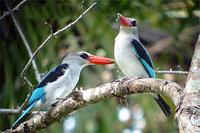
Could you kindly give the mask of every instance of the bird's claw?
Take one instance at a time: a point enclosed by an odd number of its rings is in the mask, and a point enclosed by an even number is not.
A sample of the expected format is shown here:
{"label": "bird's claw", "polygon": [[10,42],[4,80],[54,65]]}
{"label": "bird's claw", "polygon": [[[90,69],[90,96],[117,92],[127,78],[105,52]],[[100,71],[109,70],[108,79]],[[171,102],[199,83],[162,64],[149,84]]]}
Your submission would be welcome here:
{"label": "bird's claw", "polygon": [[125,77],[123,77],[119,79],[114,79],[110,82],[119,82]]}
{"label": "bird's claw", "polygon": [[[138,77],[132,78],[128,77],[124,77],[122,78],[121,78],[115,81],[115,82],[119,82],[118,86],[120,90],[122,90],[124,93],[125,95],[128,91],[127,85],[124,86],[124,82],[129,81],[135,80],[139,78]],[[113,89],[113,91],[111,93],[116,97],[119,99],[119,103],[124,103],[122,104],[128,105],[128,103],[126,99],[125,100],[125,96],[121,95],[116,95],[115,92],[117,90]]]}
{"label": "bird's claw", "polygon": [[82,96],[83,91],[83,87],[81,86],[80,88],[76,87],[74,90],[74,92],[73,90],[71,94],[73,99],[75,100],[79,100],[79,101],[83,99]]}
{"label": "bird's claw", "polygon": [[68,97],[64,97],[62,98],[56,98],[56,100],[61,101],[68,99],[66,98]]}
{"label": "bird's claw", "polygon": [[83,89],[81,86],[80,89],[76,88],[75,87],[74,91],[71,92],[71,94],[65,97],[61,98],[56,98],[57,101],[50,106],[53,107],[54,107],[61,103],[67,99],[71,96],[72,96],[72,99],[77,100],[82,100],[82,93]]}
{"label": "bird's claw", "polygon": [[71,94],[72,94],[72,98],[75,100],[79,100],[79,101],[83,99],[82,96],[83,88],[81,86],[80,89],[76,88]]}
{"label": "bird's claw", "polygon": [[66,100],[68,97],[67,95],[66,97],[60,98],[56,98],[57,101],[55,103],[51,104],[51,107],[54,107]]}
{"label": "bird's claw", "polygon": [[37,115],[41,116],[40,110],[38,110],[36,114]]}
{"label": "bird's claw", "polygon": [[59,102],[58,101],[56,102],[52,104],[51,103],[51,107],[56,107],[54,106],[58,105]]}
{"label": "bird's claw", "polygon": [[81,91],[82,92],[83,91],[83,87],[81,85],[80,90],[77,86],[72,92],[72,93],[75,92]]}

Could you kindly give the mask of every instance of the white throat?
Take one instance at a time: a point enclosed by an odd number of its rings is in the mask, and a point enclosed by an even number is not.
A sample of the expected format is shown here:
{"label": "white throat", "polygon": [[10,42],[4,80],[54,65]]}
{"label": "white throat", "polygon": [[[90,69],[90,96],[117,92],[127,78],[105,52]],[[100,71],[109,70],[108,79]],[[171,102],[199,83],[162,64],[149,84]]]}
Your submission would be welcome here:
{"label": "white throat", "polygon": [[123,35],[130,36],[134,37],[135,39],[139,40],[137,27],[130,27],[120,26],[120,30],[118,36],[119,34],[123,36]]}

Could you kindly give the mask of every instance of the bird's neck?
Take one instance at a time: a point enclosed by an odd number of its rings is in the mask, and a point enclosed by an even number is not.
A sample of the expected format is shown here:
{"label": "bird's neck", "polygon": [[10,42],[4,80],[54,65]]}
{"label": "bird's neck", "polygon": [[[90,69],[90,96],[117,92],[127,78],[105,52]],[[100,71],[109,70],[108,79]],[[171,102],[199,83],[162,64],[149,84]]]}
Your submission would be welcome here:
{"label": "bird's neck", "polygon": [[128,36],[132,36],[136,39],[138,40],[139,39],[138,34],[138,32],[137,27],[127,27],[121,26],[120,29],[119,34],[122,35]]}
{"label": "bird's neck", "polygon": [[69,65],[71,72],[72,76],[77,77],[79,78],[81,71],[84,67],[85,66],[77,65],[70,65],[72,66]]}

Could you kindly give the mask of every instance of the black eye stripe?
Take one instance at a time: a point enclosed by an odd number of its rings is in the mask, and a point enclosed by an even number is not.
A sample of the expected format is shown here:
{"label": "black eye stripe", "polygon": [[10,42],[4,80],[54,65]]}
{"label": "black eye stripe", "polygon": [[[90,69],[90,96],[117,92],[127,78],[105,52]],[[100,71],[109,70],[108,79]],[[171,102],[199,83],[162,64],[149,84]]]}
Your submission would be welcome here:
{"label": "black eye stripe", "polygon": [[81,58],[86,59],[89,57],[86,53],[82,53],[80,56]]}
{"label": "black eye stripe", "polygon": [[135,21],[131,21],[132,26],[136,26],[136,21],[134,20]]}

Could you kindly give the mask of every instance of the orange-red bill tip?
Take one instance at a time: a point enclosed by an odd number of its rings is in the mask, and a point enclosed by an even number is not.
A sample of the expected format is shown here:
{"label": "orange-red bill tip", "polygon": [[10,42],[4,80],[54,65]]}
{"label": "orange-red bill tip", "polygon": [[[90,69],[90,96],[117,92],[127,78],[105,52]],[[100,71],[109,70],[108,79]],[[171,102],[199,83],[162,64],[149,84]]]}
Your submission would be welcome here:
{"label": "orange-red bill tip", "polygon": [[92,64],[101,65],[110,64],[114,63],[114,60],[110,58],[98,56],[91,55],[93,56],[88,57],[88,61]]}

